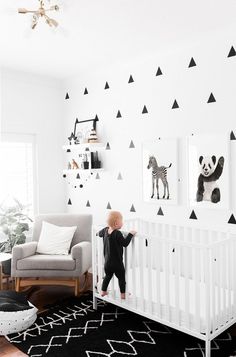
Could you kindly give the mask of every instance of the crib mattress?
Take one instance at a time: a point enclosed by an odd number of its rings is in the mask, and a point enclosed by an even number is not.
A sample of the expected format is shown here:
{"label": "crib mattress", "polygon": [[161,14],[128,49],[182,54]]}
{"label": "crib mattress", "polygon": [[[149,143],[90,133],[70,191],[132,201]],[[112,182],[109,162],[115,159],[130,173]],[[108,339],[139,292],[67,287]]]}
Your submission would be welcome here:
{"label": "crib mattress", "polygon": [[[189,329],[197,332],[205,333],[208,319],[208,325],[211,330],[217,324],[218,328],[233,318],[233,309],[234,299],[233,292],[224,286],[215,286],[215,305],[211,304],[208,314],[206,312],[206,284],[203,282],[195,284],[192,278],[186,278],[179,276],[177,280],[178,289],[176,289],[176,276],[170,273],[167,277],[165,272],[160,272],[160,279],[157,286],[156,270],[151,271],[151,278],[150,272],[147,268],[143,270],[143,277],[141,280],[138,266],[135,272],[135,280],[131,269],[126,272],[127,279],[126,300],[121,304],[125,307],[133,309],[142,314],[143,312],[157,318]],[[110,283],[110,289],[108,299],[114,300],[114,303],[120,299],[119,287],[117,279],[113,277],[113,282]],[[150,280],[151,289],[147,287]],[[178,295],[178,305],[176,300]]]}

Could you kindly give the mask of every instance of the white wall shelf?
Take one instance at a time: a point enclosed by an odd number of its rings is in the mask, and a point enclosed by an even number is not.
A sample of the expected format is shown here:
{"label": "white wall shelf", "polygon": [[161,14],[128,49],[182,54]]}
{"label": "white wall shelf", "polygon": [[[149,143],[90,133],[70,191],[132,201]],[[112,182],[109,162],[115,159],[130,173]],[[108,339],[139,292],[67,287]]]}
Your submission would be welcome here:
{"label": "white wall shelf", "polygon": [[92,168],[94,169],[64,169],[63,172],[65,174],[75,173],[79,173],[83,172],[86,173],[97,172],[101,172],[105,170],[102,168],[96,169]]}
{"label": "white wall shelf", "polygon": [[81,144],[64,145],[62,149],[66,151],[69,150],[72,152],[86,152],[87,150],[85,149],[89,149],[88,151],[100,151],[105,149],[105,144],[103,143],[83,143]]}
{"label": "white wall shelf", "polygon": [[[100,152],[105,149],[105,144],[103,143],[84,143],[82,144],[64,145],[63,150],[67,152],[68,163],[72,163],[71,159],[72,160],[73,158],[78,165],[80,167],[76,169],[68,169],[68,168],[63,170],[63,174],[70,175],[70,176],[74,174],[75,176],[79,173],[84,178],[85,176],[89,176],[94,173],[98,173],[104,171],[104,168],[100,167],[101,168],[96,168],[92,167],[92,155],[95,154],[98,160],[98,154],[97,156],[96,152]],[[84,160],[85,158],[88,163],[88,168],[86,169],[83,168]],[[99,167],[101,165],[101,161],[100,163]]]}

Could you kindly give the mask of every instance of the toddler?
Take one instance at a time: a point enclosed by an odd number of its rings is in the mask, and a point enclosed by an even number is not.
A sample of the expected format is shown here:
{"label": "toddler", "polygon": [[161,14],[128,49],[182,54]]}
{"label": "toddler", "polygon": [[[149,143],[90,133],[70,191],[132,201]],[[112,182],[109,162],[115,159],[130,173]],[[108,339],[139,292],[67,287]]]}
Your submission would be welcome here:
{"label": "toddler", "polygon": [[104,267],[105,275],[102,286],[101,296],[107,295],[107,288],[112,277],[114,273],[118,279],[120,290],[121,295],[121,299],[125,299],[125,284],[126,286],[125,277],[125,270],[123,262],[123,248],[128,246],[132,238],[136,233],[136,231],[130,231],[125,239],[123,235],[119,230],[123,225],[123,218],[120,212],[116,211],[111,211],[107,219],[108,227],[106,227],[100,231],[99,231],[98,235],[103,238],[104,248],[104,256],[105,260]]}

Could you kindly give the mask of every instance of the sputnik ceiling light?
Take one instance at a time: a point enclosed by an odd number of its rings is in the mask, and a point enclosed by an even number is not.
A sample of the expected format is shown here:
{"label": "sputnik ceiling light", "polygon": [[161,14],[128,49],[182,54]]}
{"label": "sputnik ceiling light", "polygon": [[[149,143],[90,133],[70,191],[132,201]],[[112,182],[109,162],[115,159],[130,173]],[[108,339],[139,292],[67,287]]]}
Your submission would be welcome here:
{"label": "sputnik ceiling light", "polygon": [[48,12],[57,11],[59,11],[59,7],[58,5],[54,5],[50,6],[47,8],[45,6],[44,0],[39,0],[39,8],[36,10],[29,10],[25,8],[20,8],[18,9],[18,13],[23,14],[31,13],[32,15],[32,19],[31,28],[34,30],[37,25],[40,18],[44,18],[46,23],[51,27],[56,27],[58,26],[58,22],[47,15]]}

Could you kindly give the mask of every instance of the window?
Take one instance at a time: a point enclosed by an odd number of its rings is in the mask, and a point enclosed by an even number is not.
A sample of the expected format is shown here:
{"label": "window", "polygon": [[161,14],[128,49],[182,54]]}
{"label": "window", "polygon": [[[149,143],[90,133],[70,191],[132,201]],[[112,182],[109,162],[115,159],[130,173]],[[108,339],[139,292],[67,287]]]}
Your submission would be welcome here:
{"label": "window", "polygon": [[34,186],[35,176],[35,139],[34,135],[3,134],[0,144],[0,203],[6,202],[6,204],[14,198],[18,200],[24,205],[28,205],[28,214],[32,217],[35,213],[36,203],[35,184]]}

